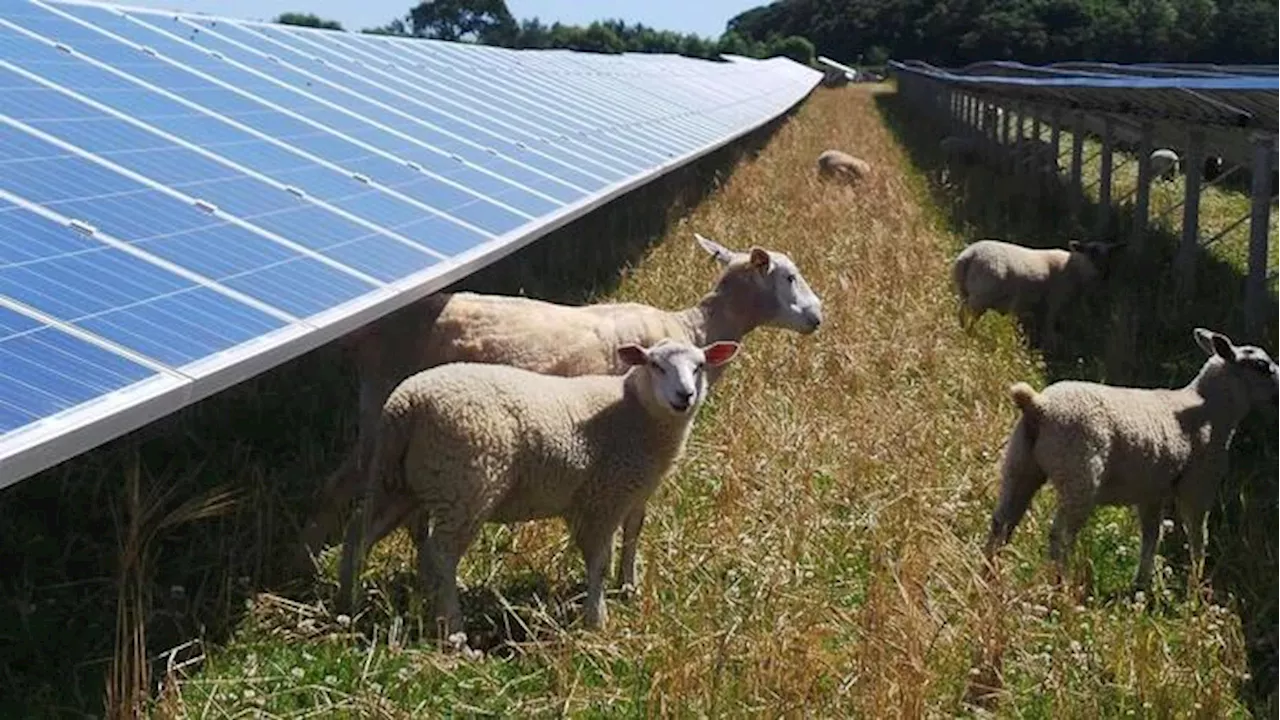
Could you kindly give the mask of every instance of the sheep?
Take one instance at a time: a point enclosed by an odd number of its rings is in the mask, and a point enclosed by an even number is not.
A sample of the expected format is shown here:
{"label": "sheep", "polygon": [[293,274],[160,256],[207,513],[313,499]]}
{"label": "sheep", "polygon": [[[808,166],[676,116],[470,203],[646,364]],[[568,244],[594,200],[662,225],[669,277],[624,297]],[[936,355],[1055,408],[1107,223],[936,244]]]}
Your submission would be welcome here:
{"label": "sheep", "polygon": [[1011,147],[1011,151],[1016,163],[1027,168],[1034,173],[1046,176],[1056,176],[1060,170],[1058,159],[1058,152],[1050,142],[1037,138],[1019,138]]}
{"label": "sheep", "polygon": [[629,343],[616,349],[616,357],[629,368],[625,375],[552,376],[510,366],[478,363],[455,363],[424,370],[397,385],[380,414],[375,453],[368,468],[365,507],[350,524],[341,559],[339,605],[350,609],[359,568],[371,546],[419,511],[431,519],[432,528],[419,547],[419,574],[448,630],[462,628],[456,583],[456,566],[483,524],[563,517],[585,560],[588,586],[583,620],[589,628],[603,628],[607,618],[603,597],[603,579],[611,560],[613,534],[625,516],[642,506],[683,451],[695,416],[707,393],[706,369],[725,366],[739,350],[739,343],[719,340],[704,347],[664,339],[649,348]]}
{"label": "sheep", "polygon": [[1166,180],[1172,180],[1180,169],[1180,158],[1175,151],[1165,148],[1153,150],[1150,156],[1150,163],[1153,176]]}
{"label": "sheep", "polygon": [[1223,161],[1222,157],[1215,155],[1207,155],[1204,159],[1202,166],[1202,176],[1204,181],[1208,182],[1212,182],[1223,175]]}
{"label": "sheep", "polygon": [[1103,277],[1107,271],[1109,254],[1123,244],[1118,243],[1069,241],[1067,249],[1035,249],[988,239],[972,243],[957,255],[953,263],[952,278],[960,300],[959,322],[968,332],[988,309],[1024,317],[1042,302],[1046,305],[1043,323],[1047,342],[1052,345],[1058,314],[1069,299]]}
{"label": "sheep", "polygon": [[977,141],[973,138],[957,136],[946,136],[938,143],[943,155],[943,165],[940,172],[939,179],[941,183],[948,183],[955,168],[966,168],[975,164],[980,161],[980,151]]}
{"label": "sheep", "polygon": [[985,551],[988,561],[1009,539],[1037,491],[1049,479],[1057,490],[1058,504],[1050,535],[1050,556],[1056,562],[1059,581],[1064,577],[1067,557],[1076,535],[1097,505],[1136,506],[1141,526],[1141,553],[1133,589],[1144,589],[1149,583],[1166,500],[1175,499],[1190,545],[1193,577],[1197,583],[1202,570],[1206,537],[1205,518],[1228,461],[1228,451],[1234,431],[1251,407],[1276,406],[1278,395],[1277,365],[1262,348],[1236,345],[1224,334],[1196,327],[1193,338],[1208,357],[1195,378],[1180,390],[1119,387],[1081,381],[1059,381],[1037,393],[1026,383],[1015,383],[1009,391],[1021,414],[1006,445],[998,505],[993,513]]}
{"label": "sheep", "polygon": [[838,150],[830,149],[821,153],[817,160],[819,178],[828,179],[837,177],[851,183],[870,177],[871,167],[866,161]]}
{"label": "sheep", "polygon": [[[362,464],[373,449],[373,432],[384,402],[396,384],[414,373],[443,363],[466,361],[509,365],[551,375],[622,374],[628,367],[614,360],[616,348],[628,343],[650,345],[664,336],[698,345],[717,340],[740,341],[755,328],[768,326],[806,334],[814,333],[822,322],[822,304],[787,254],[754,247],[748,252],[735,252],[695,232],[695,242],[724,268],[715,288],[693,306],[679,311],[666,311],[636,303],[607,303],[583,306],[566,306],[528,298],[462,293],[436,294],[363,330],[354,340],[359,378],[359,416],[357,445],[320,489],[317,508],[303,532],[299,565],[310,565],[312,554],[337,526],[341,511],[359,492]],[[620,584],[634,586],[635,539],[645,519],[642,510],[624,523]],[[713,368],[707,379],[714,385],[720,372]]]}

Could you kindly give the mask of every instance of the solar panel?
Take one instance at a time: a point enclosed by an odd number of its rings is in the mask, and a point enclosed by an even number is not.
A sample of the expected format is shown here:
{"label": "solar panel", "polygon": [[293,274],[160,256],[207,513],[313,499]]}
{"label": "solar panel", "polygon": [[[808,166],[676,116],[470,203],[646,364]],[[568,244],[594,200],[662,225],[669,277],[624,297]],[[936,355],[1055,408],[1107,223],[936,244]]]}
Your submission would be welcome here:
{"label": "solar panel", "polygon": [[0,7],[0,488],[300,354],[464,276],[613,198],[776,118],[806,96],[822,75],[784,58],[711,62],[666,55],[598,55],[557,50],[520,50],[319,30],[70,0],[6,0]]}

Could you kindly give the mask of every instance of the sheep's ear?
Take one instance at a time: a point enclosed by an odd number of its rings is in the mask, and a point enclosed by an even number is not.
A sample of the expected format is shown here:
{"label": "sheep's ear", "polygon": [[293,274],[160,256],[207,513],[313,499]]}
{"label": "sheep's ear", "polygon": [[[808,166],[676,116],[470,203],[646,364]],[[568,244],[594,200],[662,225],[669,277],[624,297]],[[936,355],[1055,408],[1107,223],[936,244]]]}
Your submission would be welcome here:
{"label": "sheep's ear", "polygon": [[1216,355],[1230,362],[1236,359],[1235,347],[1227,336],[1202,328],[1196,328],[1193,333],[1197,343],[1208,355]]}
{"label": "sheep's ear", "polygon": [[767,251],[758,247],[752,247],[750,251],[750,264],[755,268],[763,272],[767,271],[770,267],[771,263],[771,259]]}
{"label": "sheep's ear", "polygon": [[648,362],[648,353],[646,349],[636,344],[628,344],[620,346],[617,350],[617,355],[621,361],[630,366],[643,365]]}
{"label": "sheep's ear", "polygon": [[1082,252],[1083,250],[1080,242],[1076,240],[1070,240],[1067,245],[1067,249],[1073,252]]}
{"label": "sheep's ear", "polygon": [[708,365],[715,367],[726,364],[734,358],[740,347],[739,343],[730,341],[719,341],[702,348]]}
{"label": "sheep's ear", "polygon": [[700,246],[717,260],[723,264],[728,264],[732,259],[734,253],[728,249],[712,240],[695,232],[695,239]]}

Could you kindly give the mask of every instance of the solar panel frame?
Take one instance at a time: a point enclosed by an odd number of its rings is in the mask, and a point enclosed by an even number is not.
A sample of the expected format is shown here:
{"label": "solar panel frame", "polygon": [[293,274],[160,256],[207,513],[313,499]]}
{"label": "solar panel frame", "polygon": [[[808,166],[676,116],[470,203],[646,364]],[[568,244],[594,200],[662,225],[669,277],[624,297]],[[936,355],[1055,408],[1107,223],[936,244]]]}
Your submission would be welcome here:
{"label": "solar panel frame", "polygon": [[[503,103],[521,97],[532,107],[548,107],[547,96],[561,103],[545,125],[523,124],[518,137],[533,151],[541,144],[564,158],[632,174],[542,212],[531,214],[526,222],[396,280],[378,280],[308,250],[290,238],[266,230],[218,208],[201,208],[219,227],[236,228],[289,256],[337,269],[368,287],[367,291],[306,317],[281,310],[230,287],[220,287],[221,296],[243,298],[247,307],[261,305],[275,309],[284,325],[225,351],[176,368],[138,354],[0,295],[0,308],[154,371],[146,378],[0,436],[0,488],[346,334],[514,252],[596,208],[767,123],[805,98],[821,74],[786,60],[724,63],[716,66],[682,58],[581,58],[572,53],[432,45],[433,59],[423,48],[427,41],[345,35],[328,37],[370,60],[389,57],[378,69],[390,83],[393,69],[404,78],[416,62],[435,68],[432,76],[460,78],[466,66],[486,67],[486,84]],[[205,105],[210,94],[191,100],[35,32],[38,38],[129,81],[131,87],[148,89],[260,141],[331,168],[355,173],[331,158],[376,158],[384,169],[389,161],[423,176],[421,166],[386,148],[371,144],[251,92],[240,92],[224,79],[72,16],[68,20],[91,30],[105,42],[118,43],[203,82],[228,98],[237,97],[344,145],[335,155],[320,156]],[[192,273],[129,238],[120,238],[0,189],[0,197],[107,246],[152,264]],[[49,88],[125,123],[149,134],[194,152],[205,148],[176,132],[140,120],[70,87]],[[72,145],[64,150],[178,201],[197,207],[200,199],[153,181]],[[82,7],[158,17],[174,14],[74,0],[19,0],[26,5],[67,18],[61,8]],[[279,188],[280,180],[224,156],[211,144],[205,159],[250,177],[255,173]],[[220,18],[250,34],[259,25],[316,43],[316,31]],[[495,68],[527,73],[535,89],[518,92]],[[410,108],[426,101],[402,81],[394,86]],[[178,15],[191,27],[211,16]],[[629,161],[611,167],[606,149]],[[441,57],[467,60],[442,70]],[[209,278],[193,273],[201,284],[219,285]],[[515,105],[508,105],[505,117],[516,119]],[[548,130],[536,140],[531,133],[534,127]],[[223,57],[221,67],[236,66],[235,60]],[[13,118],[3,117],[6,126],[15,127]],[[7,71],[18,66],[0,61]]]}

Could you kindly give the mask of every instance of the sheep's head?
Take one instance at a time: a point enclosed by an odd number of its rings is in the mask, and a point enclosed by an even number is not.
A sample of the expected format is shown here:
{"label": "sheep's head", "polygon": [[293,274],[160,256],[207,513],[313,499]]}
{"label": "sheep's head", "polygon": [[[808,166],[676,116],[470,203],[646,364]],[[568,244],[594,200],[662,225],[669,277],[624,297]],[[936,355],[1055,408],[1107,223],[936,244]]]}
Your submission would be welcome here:
{"label": "sheep's head", "polygon": [[731,341],[718,341],[701,348],[689,344],[664,339],[648,348],[633,343],[618,347],[617,356],[627,365],[640,368],[638,372],[643,373],[640,380],[650,398],[648,402],[664,411],[679,416],[692,415],[705,398],[707,387],[706,368],[722,366],[732,360],[739,348],[739,344]]}
{"label": "sheep's head", "polygon": [[1097,278],[1104,279],[1108,275],[1111,265],[1111,259],[1114,252],[1123,247],[1125,243],[1098,241],[1079,241],[1073,240],[1068,243],[1068,250],[1074,253],[1078,253],[1087,259],[1090,266]]}
{"label": "sheep's head", "polygon": [[1235,346],[1227,335],[1196,327],[1194,334],[1196,342],[1210,357],[1220,358],[1229,372],[1245,389],[1250,404],[1256,407],[1267,407],[1275,409],[1280,402],[1280,378],[1276,363],[1265,350],[1256,346],[1248,345]]}
{"label": "sheep's head", "polygon": [[733,251],[695,232],[695,238],[700,246],[725,267],[726,271],[720,282],[723,289],[727,283],[733,283],[738,291],[734,300],[742,306],[741,311],[760,325],[766,325],[808,334],[815,332],[822,321],[822,303],[804,279],[795,263],[786,254],[755,247],[745,253]]}

